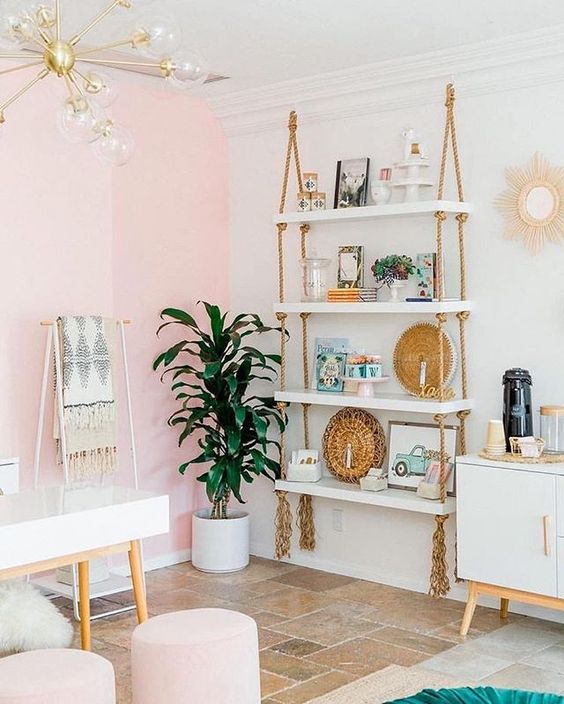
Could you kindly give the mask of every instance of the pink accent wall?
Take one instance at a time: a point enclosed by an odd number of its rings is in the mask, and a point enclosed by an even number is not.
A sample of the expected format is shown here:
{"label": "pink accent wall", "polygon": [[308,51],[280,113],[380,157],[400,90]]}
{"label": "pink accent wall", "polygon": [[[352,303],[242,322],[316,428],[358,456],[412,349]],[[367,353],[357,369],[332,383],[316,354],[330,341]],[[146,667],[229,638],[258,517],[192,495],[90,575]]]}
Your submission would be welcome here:
{"label": "pink accent wall", "polygon": [[[159,311],[168,305],[192,307],[201,298],[225,304],[228,298],[227,193],[227,146],[221,129],[204,102],[188,94],[165,97],[150,85],[127,83],[127,78],[120,79],[120,96],[113,110],[114,118],[133,128],[138,148],[130,164],[116,170],[102,166],[86,146],[68,144],[56,129],[55,118],[58,96],[49,78],[7,112],[7,121],[0,147],[3,174],[1,194],[2,220],[0,335],[0,456],[20,455],[23,485],[30,485],[45,336],[38,322],[65,313],[95,313],[133,319],[127,335],[141,487],[171,494],[171,534],[147,542],[146,551],[148,558],[185,549],[190,545],[189,512],[202,500],[192,475],[184,478],[177,474],[177,465],[187,457],[188,448],[177,449],[175,431],[165,425],[168,414],[175,408],[168,389],[151,370],[152,359],[176,333],[155,339]],[[45,426],[44,482],[61,481],[61,471],[55,467],[50,415]],[[124,402],[120,409],[121,480],[130,479]],[[2,79],[2,93],[8,95],[23,83],[16,74]]]}
{"label": "pink accent wall", "polygon": [[151,367],[152,361],[166,345],[181,338],[184,328],[169,326],[158,340],[155,335],[160,309],[171,306],[193,310],[197,300],[204,299],[224,305],[228,302],[228,245],[227,144],[219,125],[201,100],[182,94],[163,99],[159,91],[148,97],[146,89],[130,84],[122,92],[114,113],[117,119],[135,127],[137,144],[135,156],[128,165],[113,172],[113,274],[114,308],[117,317],[131,317],[134,322],[128,334],[138,456],[143,488],[168,491],[171,498],[171,535],[153,539],[147,550],[148,555],[186,549],[190,544],[190,511],[204,504],[192,470],[184,476],[177,473],[178,465],[193,452],[190,441],[177,448],[178,431],[167,426],[166,419],[176,407],[167,384],[163,386]]}

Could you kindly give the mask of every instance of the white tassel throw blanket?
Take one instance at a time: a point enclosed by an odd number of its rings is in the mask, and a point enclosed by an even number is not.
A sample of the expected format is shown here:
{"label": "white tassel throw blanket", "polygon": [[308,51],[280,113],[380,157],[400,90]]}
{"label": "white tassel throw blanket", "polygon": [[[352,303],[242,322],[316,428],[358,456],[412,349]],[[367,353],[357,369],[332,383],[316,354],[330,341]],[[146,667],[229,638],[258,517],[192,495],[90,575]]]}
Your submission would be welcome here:
{"label": "white tassel throw blanket", "polygon": [[[114,472],[117,464],[117,451],[116,404],[114,396],[113,371],[115,352],[116,324],[114,320],[96,316],[63,316],[56,319],[62,367],[63,417],[70,482]],[[59,462],[63,460],[62,455],[58,414],[55,413],[55,438],[57,439]],[[55,375],[56,394],[61,380]]]}

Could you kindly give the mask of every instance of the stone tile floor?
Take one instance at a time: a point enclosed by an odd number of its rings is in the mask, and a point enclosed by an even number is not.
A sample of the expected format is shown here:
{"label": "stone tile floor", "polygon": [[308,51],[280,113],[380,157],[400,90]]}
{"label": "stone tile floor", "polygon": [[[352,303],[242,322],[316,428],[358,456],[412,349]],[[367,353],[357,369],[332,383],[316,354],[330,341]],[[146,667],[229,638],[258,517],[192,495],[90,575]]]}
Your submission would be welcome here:
{"label": "stone tile floor", "polygon": [[[449,599],[435,600],[425,595],[347,577],[252,557],[251,565],[243,572],[227,575],[208,575],[198,572],[188,563],[147,573],[148,604],[151,616],[175,610],[203,607],[219,607],[237,610],[252,616],[259,626],[263,702],[273,704],[301,704],[391,664],[409,666],[447,673],[471,684],[479,681],[498,686],[564,692],[564,626],[512,614],[502,623],[496,610],[478,607],[469,636],[465,640],[457,634],[465,605]],[[136,623],[134,614],[130,613],[92,622],[93,650],[113,661],[118,683],[119,704],[130,703],[129,646],[131,633]],[[131,602],[130,593],[94,601],[93,610],[112,608],[109,602]],[[67,615],[71,614],[69,601],[59,599],[56,603]]]}

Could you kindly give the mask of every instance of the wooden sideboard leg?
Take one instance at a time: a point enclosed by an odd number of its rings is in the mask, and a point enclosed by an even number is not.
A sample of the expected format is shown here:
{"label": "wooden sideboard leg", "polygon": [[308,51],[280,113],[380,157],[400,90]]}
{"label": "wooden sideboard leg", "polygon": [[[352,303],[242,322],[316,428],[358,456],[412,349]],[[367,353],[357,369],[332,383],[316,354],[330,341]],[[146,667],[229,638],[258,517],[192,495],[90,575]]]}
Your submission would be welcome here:
{"label": "wooden sideboard leg", "polygon": [[130,542],[129,560],[131,571],[132,583],[137,613],[138,622],[142,623],[148,619],[148,615],[146,597],[143,573],[141,562],[140,545],[138,539]]}
{"label": "wooden sideboard leg", "polygon": [[475,582],[471,581],[468,584],[468,597],[466,606],[460,629],[460,635],[465,636],[467,635],[470,628],[471,623],[477,603],[478,595],[477,586]]}
{"label": "wooden sideboard leg", "polygon": [[500,619],[504,619],[508,618],[509,606],[509,599],[507,598],[501,598],[500,601]]}
{"label": "wooden sideboard leg", "polygon": [[89,575],[89,561],[78,562],[79,609],[80,617],[81,643],[82,650],[91,650],[90,613]]}

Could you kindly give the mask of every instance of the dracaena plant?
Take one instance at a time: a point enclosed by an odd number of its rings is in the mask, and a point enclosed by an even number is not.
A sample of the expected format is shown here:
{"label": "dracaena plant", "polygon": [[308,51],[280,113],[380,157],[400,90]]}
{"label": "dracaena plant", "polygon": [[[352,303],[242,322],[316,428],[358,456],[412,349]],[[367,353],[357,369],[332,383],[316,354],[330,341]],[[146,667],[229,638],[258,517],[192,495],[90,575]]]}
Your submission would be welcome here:
{"label": "dracaena plant", "polygon": [[227,518],[227,503],[233,494],[242,504],[241,481],[251,483],[256,476],[263,475],[273,480],[280,476],[280,462],[269,455],[269,449],[274,448],[277,456],[280,444],[268,436],[271,426],[282,432],[285,428],[285,417],[276,406],[273,396],[256,396],[250,388],[255,380],[276,381],[281,355],[264,353],[248,343],[248,338],[281,329],[265,326],[257,314],[237,314],[232,320],[216,306],[204,302],[207,318],[205,329],[199,326],[193,316],[182,310],[168,307],[161,312],[161,319],[165,320],[156,333],[170,325],[180,326],[185,332],[182,339],[160,354],[153,363],[153,369],[164,368],[161,379],[168,378],[179,407],[168,419],[168,424],[180,431],[178,441],[179,447],[193,433],[197,433],[198,454],[180,465],[179,470],[182,475],[191,465],[208,464],[208,469],[196,478],[205,483],[208,498],[212,504],[211,518]]}

